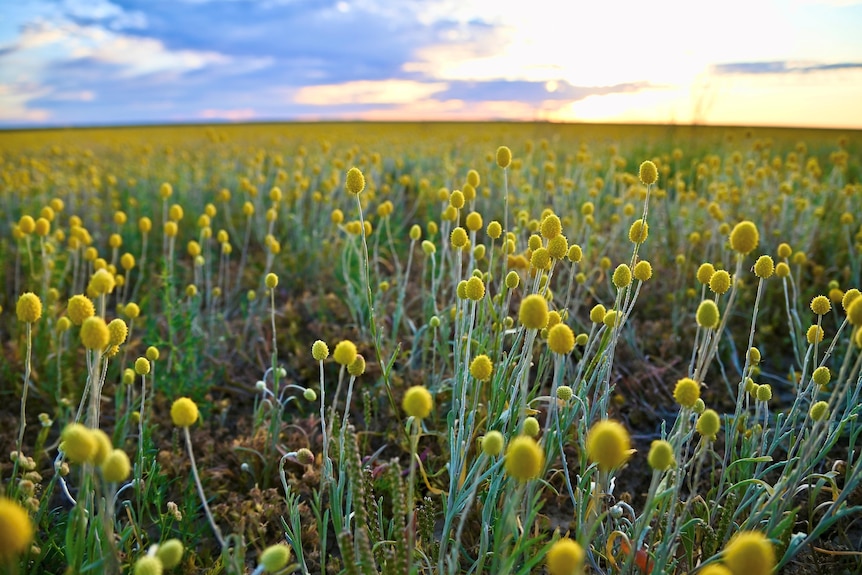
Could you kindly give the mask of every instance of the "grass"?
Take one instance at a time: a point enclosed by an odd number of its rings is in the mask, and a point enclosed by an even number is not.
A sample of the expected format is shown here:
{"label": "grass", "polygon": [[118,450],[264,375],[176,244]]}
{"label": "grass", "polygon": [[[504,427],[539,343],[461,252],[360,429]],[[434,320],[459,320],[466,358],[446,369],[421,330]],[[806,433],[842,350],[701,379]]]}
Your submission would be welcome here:
{"label": "grass", "polygon": [[[789,572],[855,572],[862,566],[859,434],[862,298],[857,301],[860,272],[859,134],[827,131],[656,126],[559,126],[536,124],[278,124],[5,132],[0,150],[0,193],[6,206],[0,252],[7,278],[0,300],[2,403],[0,485],[10,536],[0,542],[1,572],[145,572],[149,565],[190,573],[591,573]],[[96,318],[125,321],[129,336],[101,341],[66,305],[79,293],[90,297]],[[125,476],[106,466],[107,454],[119,450],[130,462]],[[170,412],[191,400],[201,412],[192,422]],[[26,292],[42,306],[38,319],[17,304]],[[88,433],[60,435],[74,421],[87,424]],[[91,430],[107,432],[107,446]]]}

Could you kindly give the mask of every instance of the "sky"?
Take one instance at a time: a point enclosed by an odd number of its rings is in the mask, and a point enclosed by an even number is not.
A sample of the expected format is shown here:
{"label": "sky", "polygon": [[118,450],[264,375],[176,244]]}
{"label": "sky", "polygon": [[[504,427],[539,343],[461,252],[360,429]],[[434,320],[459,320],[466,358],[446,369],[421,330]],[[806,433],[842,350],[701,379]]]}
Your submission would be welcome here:
{"label": "sky", "polygon": [[611,1],[589,0],[253,0],[0,0],[0,127],[302,120],[498,120],[701,124],[862,128],[862,0],[629,0]]}

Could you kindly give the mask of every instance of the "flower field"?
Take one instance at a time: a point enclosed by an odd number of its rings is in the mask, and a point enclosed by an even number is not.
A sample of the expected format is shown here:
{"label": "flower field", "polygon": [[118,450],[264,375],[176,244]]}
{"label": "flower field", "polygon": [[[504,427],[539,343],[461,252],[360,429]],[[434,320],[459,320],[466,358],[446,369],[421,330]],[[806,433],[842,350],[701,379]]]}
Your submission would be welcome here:
{"label": "flower field", "polygon": [[0,573],[405,574],[679,574],[858,573],[862,568],[862,467],[859,456],[862,367],[862,139],[858,132],[736,128],[466,123],[412,124],[321,123],[118,128],[0,132],[1,259],[5,273],[0,303]]}

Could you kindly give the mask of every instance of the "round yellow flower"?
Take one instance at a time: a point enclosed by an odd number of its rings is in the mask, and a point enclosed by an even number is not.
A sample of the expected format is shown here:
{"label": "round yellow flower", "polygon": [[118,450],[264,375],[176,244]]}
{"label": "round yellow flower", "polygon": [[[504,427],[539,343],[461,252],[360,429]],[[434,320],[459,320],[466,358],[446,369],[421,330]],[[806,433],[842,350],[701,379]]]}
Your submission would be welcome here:
{"label": "round yellow flower", "polygon": [[633,274],[636,279],[642,282],[648,281],[652,276],[653,272],[652,267],[649,261],[645,260],[640,260],[635,266],[633,270]]}
{"label": "round yellow flower", "polygon": [[658,170],[656,165],[651,161],[647,160],[642,162],[639,168],[639,180],[645,185],[650,185],[656,183],[658,179]]}
{"label": "round yellow flower", "polygon": [[811,300],[810,307],[813,312],[818,315],[824,315],[830,311],[831,307],[831,303],[828,297],[822,295],[818,295]]}
{"label": "round yellow flower", "polygon": [[402,406],[405,412],[409,416],[421,419],[426,418],[430,413],[433,407],[433,400],[429,391],[422,385],[410,387],[406,392],[402,402]]}
{"label": "round yellow flower", "polygon": [[146,375],[150,373],[151,368],[150,361],[145,357],[138,357],[135,362],[134,367],[135,372],[139,375]]}
{"label": "round yellow flower", "polygon": [[358,377],[364,374],[366,369],[366,362],[363,356],[359,354],[357,354],[353,361],[347,366],[348,373],[352,376]]}
{"label": "round yellow flower", "polygon": [[547,301],[541,295],[535,294],[531,294],[524,298],[521,303],[519,313],[519,321],[528,329],[542,329],[547,325],[548,319],[548,312]]}
{"label": "round yellow flower", "polygon": [[111,293],[114,289],[116,282],[113,274],[106,269],[103,268],[96,271],[91,278],[88,287],[88,292],[92,291],[94,294],[101,295]]}
{"label": "round yellow flower", "polygon": [[510,149],[506,146],[499,146],[496,152],[496,162],[498,166],[505,169],[509,166],[512,160],[512,153]]}
{"label": "round yellow flower", "polygon": [[731,280],[729,273],[724,270],[720,270],[713,273],[709,281],[709,286],[710,290],[717,294],[724,294],[730,288]]}
{"label": "round yellow flower", "polygon": [[481,447],[484,453],[490,456],[496,456],[501,454],[504,443],[504,436],[498,431],[489,431],[483,436],[481,443]]}
{"label": "round yellow flower", "polygon": [[549,348],[555,353],[562,355],[570,353],[574,347],[575,343],[575,338],[573,332],[569,326],[562,323],[558,323],[551,328],[548,332],[547,340]]}
{"label": "round yellow flower", "polygon": [[700,397],[700,385],[691,378],[686,377],[677,381],[673,394],[674,398],[679,405],[686,408],[692,408],[697,399]]}
{"label": "round yellow flower", "polygon": [[698,325],[703,328],[712,329],[718,327],[720,316],[718,308],[715,302],[711,300],[703,300],[699,305],[696,314],[696,320]]}
{"label": "round yellow flower", "polygon": [[264,569],[265,572],[275,572],[284,568],[287,564],[290,558],[290,548],[284,544],[276,544],[267,548],[261,553],[260,560],[260,564]]}
{"label": "round yellow flower", "polygon": [[481,278],[473,276],[466,282],[465,293],[467,298],[473,301],[479,301],[485,296],[485,285]]}
{"label": "round yellow flower", "polygon": [[107,456],[102,464],[102,474],[106,481],[118,483],[126,480],[130,473],[131,467],[128,455],[122,449],[113,449]]}
{"label": "round yellow flower", "polygon": [[829,415],[828,410],[828,403],[825,401],[818,401],[811,406],[809,413],[810,418],[814,421],[822,421]]}
{"label": "round yellow flower", "polygon": [[818,386],[823,387],[829,383],[831,379],[831,374],[829,369],[825,366],[821,366],[816,368],[812,374],[812,379]]}
{"label": "round yellow flower", "polygon": [[537,419],[533,416],[529,416],[524,419],[522,428],[523,430],[523,434],[532,437],[537,437],[540,431],[540,425]]}
{"label": "round yellow flower", "polygon": [[16,313],[19,321],[27,323],[33,323],[39,320],[42,314],[42,303],[38,296],[30,291],[21,295],[18,300],[16,306]]}
{"label": "round yellow flower", "polygon": [[461,248],[465,246],[469,240],[466,230],[459,226],[453,229],[450,236],[451,245],[456,248]]}
{"label": "round yellow flower", "polygon": [[539,477],[544,467],[545,459],[544,451],[532,437],[522,435],[512,440],[507,447],[505,458],[505,467],[507,474],[516,479],[523,482]]}
{"label": "round yellow flower", "polygon": [[611,420],[604,420],[598,422],[591,427],[587,435],[586,442],[587,453],[590,460],[597,463],[600,470],[605,471],[618,467],[624,463],[631,456],[630,438],[629,433],[621,423]]}
{"label": "round yellow flower", "polygon": [[469,368],[471,375],[476,379],[480,381],[488,381],[492,375],[493,369],[493,365],[489,357],[483,354],[475,357],[472,361]]}
{"label": "round yellow flower", "polygon": [[585,557],[585,551],[577,542],[567,538],[561,538],[552,545],[548,551],[546,558],[546,564],[550,575],[581,575],[583,572],[583,568]]}
{"label": "round yellow flower", "polygon": [[763,279],[767,279],[772,276],[775,270],[775,266],[771,257],[767,255],[761,255],[756,261],[754,268],[754,272],[757,277]]}
{"label": "round yellow flower", "polygon": [[329,354],[329,350],[327,344],[321,340],[318,340],[313,343],[312,348],[312,354],[313,358],[317,361],[322,361],[326,359]]}
{"label": "round yellow flower", "polygon": [[707,262],[700,265],[697,271],[696,275],[697,279],[701,284],[708,285],[712,277],[716,270],[712,264]]}
{"label": "round yellow flower", "polygon": [[627,287],[631,283],[632,277],[631,270],[627,264],[620,264],[615,270],[612,279],[614,286],[620,289]]}
{"label": "round yellow flower", "polygon": [[279,278],[276,274],[272,273],[268,273],[265,278],[265,286],[269,289],[273,289],[277,287]]}
{"label": "round yellow flower", "polygon": [[156,557],[147,555],[140,558],[135,562],[134,569],[134,575],[162,575],[164,568],[162,562]]}
{"label": "round yellow flower", "polygon": [[749,253],[755,249],[759,242],[759,233],[755,224],[750,221],[746,220],[737,224],[732,230],[730,236],[730,245],[732,250],[744,255]]}
{"label": "round yellow flower", "polygon": [[180,564],[184,551],[184,547],[182,543],[179,539],[174,538],[166,541],[160,544],[156,552],[156,556],[161,562],[165,569],[172,569]]}
{"label": "round yellow flower", "polygon": [[365,187],[365,179],[363,174],[357,167],[351,167],[347,173],[345,187],[348,193],[355,195],[361,194]]}
{"label": "round yellow flower", "polygon": [[665,471],[675,464],[673,448],[669,442],[665,440],[654,440],[651,445],[647,460],[652,469],[660,471]]}
{"label": "round yellow flower", "polygon": [[171,417],[175,426],[180,427],[188,427],[195,423],[199,416],[199,411],[195,402],[187,397],[183,397],[174,401],[171,408]]}
{"label": "round yellow flower", "polygon": [[98,448],[96,436],[86,427],[81,424],[73,423],[67,425],[61,433],[61,441],[60,448],[65,454],[67,459],[73,463],[84,463],[92,460],[96,455]]}
{"label": "round yellow flower", "polygon": [[644,243],[648,236],[649,228],[648,224],[642,219],[637,219],[631,226],[629,230],[629,238],[632,243],[639,244]]}
{"label": "round yellow flower", "polygon": [[561,234],[562,230],[562,224],[560,218],[554,214],[550,214],[542,220],[540,227],[540,234],[546,239],[551,239]]}
{"label": "round yellow flower", "polygon": [[732,537],[724,550],[724,562],[734,575],[770,575],[774,570],[776,563],[775,552],[772,544],[762,533],[754,531],[741,531]]}
{"label": "round yellow flower", "polygon": [[703,436],[711,440],[715,440],[717,434],[720,429],[721,425],[720,417],[717,412],[711,409],[706,409],[699,417],[696,424],[696,430]]}
{"label": "round yellow flower", "polygon": [[101,317],[97,316],[93,316],[86,319],[81,325],[80,334],[81,341],[86,348],[92,350],[103,350],[109,345],[110,339],[110,333],[107,325]]}
{"label": "round yellow flower", "polygon": [[336,345],[333,355],[334,360],[341,365],[347,366],[353,362],[357,354],[357,349],[354,343],[349,340],[343,340]]}
{"label": "round yellow flower", "polygon": [[109,345],[120,345],[126,341],[128,334],[128,327],[124,320],[118,318],[111,321],[107,326],[109,333]]}
{"label": "round yellow flower", "polygon": [[18,556],[29,550],[34,536],[34,528],[28,512],[16,502],[0,496],[0,563],[11,562]]}

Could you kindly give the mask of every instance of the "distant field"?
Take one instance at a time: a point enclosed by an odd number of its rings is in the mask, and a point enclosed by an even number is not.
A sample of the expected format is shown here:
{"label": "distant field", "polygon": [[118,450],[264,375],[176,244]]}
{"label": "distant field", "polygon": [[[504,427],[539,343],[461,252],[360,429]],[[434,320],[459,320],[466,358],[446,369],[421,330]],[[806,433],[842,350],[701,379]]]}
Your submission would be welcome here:
{"label": "distant field", "polygon": [[0,454],[0,532],[0,573],[485,573],[770,573],[858,572],[862,567],[862,467],[858,462],[862,279],[862,132],[730,127],[451,123],[308,123],[0,131],[1,260],[4,272],[0,303]]}

